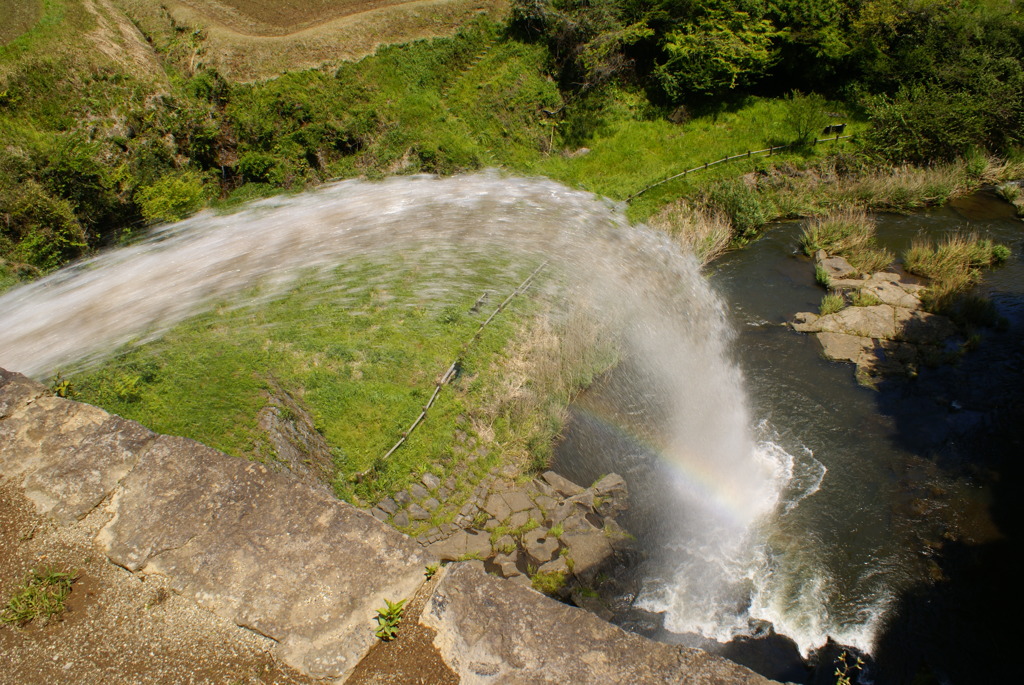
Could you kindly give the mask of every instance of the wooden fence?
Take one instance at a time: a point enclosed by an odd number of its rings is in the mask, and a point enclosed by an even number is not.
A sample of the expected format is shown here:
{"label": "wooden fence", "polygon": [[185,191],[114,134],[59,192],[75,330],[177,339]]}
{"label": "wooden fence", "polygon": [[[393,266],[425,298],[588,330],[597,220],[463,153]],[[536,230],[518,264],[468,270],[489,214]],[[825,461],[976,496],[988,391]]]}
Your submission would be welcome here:
{"label": "wooden fence", "polygon": [[[709,168],[735,159],[746,158],[763,155],[770,156],[778,151],[799,145],[795,144],[772,146],[766,149],[751,151],[729,156],[692,168],[659,181],[646,187],[626,198],[627,203],[649,190],[668,182],[685,176],[691,173]],[[815,139],[812,144],[817,144],[823,142],[834,142],[853,137],[852,135],[839,136],[838,134],[834,137]]]}

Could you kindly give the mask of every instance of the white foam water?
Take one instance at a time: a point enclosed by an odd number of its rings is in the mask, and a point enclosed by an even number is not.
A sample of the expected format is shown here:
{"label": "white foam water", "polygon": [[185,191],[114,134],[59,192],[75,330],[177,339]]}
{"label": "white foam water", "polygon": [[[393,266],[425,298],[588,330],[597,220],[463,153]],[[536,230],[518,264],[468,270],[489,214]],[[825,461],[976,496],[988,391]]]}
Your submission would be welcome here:
{"label": "white foam water", "polygon": [[826,634],[856,646],[867,645],[880,609],[872,605],[860,627],[835,624],[828,604],[837,600],[831,582],[812,567],[792,569],[773,552],[769,534],[773,517],[785,516],[815,492],[825,473],[809,454],[794,458],[769,439],[756,439],[740,372],[727,353],[732,336],[722,303],[701,276],[696,261],[661,234],[629,225],[620,209],[603,200],[546,180],[511,178],[485,173],[452,178],[406,177],[375,183],[348,181],[296,196],[262,201],[227,217],[207,213],[161,228],[139,244],[109,251],[0,297],[0,366],[41,378],[63,367],[97,362],[124,345],[153,338],[176,323],[222,302],[235,303],[257,290],[266,299],[283,292],[301,276],[359,258],[414,254],[447,275],[434,294],[439,298],[460,282],[458,255],[499,256],[522,271],[547,260],[551,277],[544,292],[563,312],[580,311],[604,324],[658,402],[645,408],[645,421],[658,423],[676,501],[671,512],[672,540],[666,547],[671,573],[650,583],[639,604],[666,614],[666,628],[725,640],[747,631],[750,618],[765,618],[806,648],[820,644]]}

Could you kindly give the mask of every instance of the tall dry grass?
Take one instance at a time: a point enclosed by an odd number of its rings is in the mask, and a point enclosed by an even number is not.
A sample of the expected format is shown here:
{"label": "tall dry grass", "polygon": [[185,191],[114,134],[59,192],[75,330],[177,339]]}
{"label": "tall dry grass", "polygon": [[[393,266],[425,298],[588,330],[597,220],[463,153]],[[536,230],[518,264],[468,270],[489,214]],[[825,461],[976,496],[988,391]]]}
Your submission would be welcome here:
{"label": "tall dry grass", "polygon": [[521,328],[508,353],[497,362],[500,380],[471,413],[472,428],[483,442],[501,450],[503,463],[514,465],[522,474],[548,468],[554,443],[566,420],[566,409],[578,392],[590,385],[597,375],[611,368],[619,357],[613,340],[594,318],[579,313],[563,318],[547,312],[538,315]]}
{"label": "tall dry grass", "polygon": [[823,216],[812,218],[805,227],[801,240],[801,247],[808,256],[814,255],[818,250],[823,250],[829,254],[842,256],[856,269],[861,273],[871,273],[885,268],[893,261],[894,255],[886,249],[877,246],[875,235],[875,220],[863,209],[846,208],[837,210]]}
{"label": "tall dry grass", "polygon": [[950,235],[936,242],[929,239],[915,239],[903,256],[904,267],[908,272],[931,279],[924,298],[924,306],[931,311],[947,311],[954,308],[957,298],[968,291],[980,278],[983,269],[1005,261],[1010,253],[1009,248],[972,233],[961,232]]}
{"label": "tall dry grass", "polygon": [[733,227],[727,215],[720,211],[708,208],[695,208],[686,201],[681,199],[668,204],[648,221],[651,227],[662,231],[673,237],[679,245],[696,256],[702,267],[723,254],[728,249],[733,236]]}

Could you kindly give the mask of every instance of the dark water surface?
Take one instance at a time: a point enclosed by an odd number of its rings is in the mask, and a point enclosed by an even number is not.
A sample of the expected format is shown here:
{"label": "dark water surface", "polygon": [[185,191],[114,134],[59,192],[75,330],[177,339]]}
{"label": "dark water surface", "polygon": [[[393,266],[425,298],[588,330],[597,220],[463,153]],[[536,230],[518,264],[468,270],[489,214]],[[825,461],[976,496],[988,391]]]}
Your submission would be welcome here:
{"label": "dark water surface", "polygon": [[[761,532],[765,560],[752,580],[750,606],[736,606],[754,636],[770,634],[764,620],[804,649],[827,638],[871,652],[870,667],[861,682],[892,683],[1007,683],[1012,673],[1018,567],[1010,563],[1021,531],[1013,515],[1024,432],[1024,223],[1014,218],[1012,209],[989,193],[979,193],[951,206],[907,216],[879,215],[878,240],[899,255],[920,233],[934,237],[966,228],[1012,246],[1010,262],[986,275],[982,286],[1007,322],[1002,330],[983,330],[980,345],[955,365],[922,369],[916,379],[884,382],[877,391],[857,386],[852,366],[822,359],[817,341],[783,326],[797,311],[816,311],[824,291],[814,283],[812,263],[797,253],[799,222],[776,225],[757,243],[723,258],[711,268],[710,279],[730,309],[736,334],[733,351],[745,377],[752,415],[761,438],[795,456],[795,478],[813,479],[811,463],[828,469],[816,490],[783,501],[778,514]],[[610,399],[644,402],[628,367],[615,373],[578,402],[555,468],[583,483],[614,469],[627,478],[634,493],[628,526],[654,557],[671,534],[657,457],[634,438],[638,431],[609,431],[605,417]],[[710,648],[782,681],[835,683],[832,666],[838,646],[811,653],[806,667],[794,643],[782,637],[738,638],[726,644],[660,630],[658,639]],[[638,569],[641,582],[666,582],[653,561]]]}

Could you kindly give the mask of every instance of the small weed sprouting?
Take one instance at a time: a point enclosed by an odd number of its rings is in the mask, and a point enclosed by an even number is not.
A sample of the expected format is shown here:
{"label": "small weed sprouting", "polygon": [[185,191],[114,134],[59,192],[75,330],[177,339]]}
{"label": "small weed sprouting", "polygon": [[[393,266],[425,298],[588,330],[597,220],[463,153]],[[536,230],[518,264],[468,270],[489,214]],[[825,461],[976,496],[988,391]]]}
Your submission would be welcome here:
{"label": "small weed sprouting", "polygon": [[836,679],[835,685],[851,685],[856,679],[858,674],[863,668],[864,663],[861,657],[858,656],[854,661],[850,661],[850,656],[845,650],[836,658],[836,668],[834,672]]}
{"label": "small weed sprouting", "polygon": [[429,564],[425,567],[424,574],[427,580],[432,579],[439,569],[441,565],[437,562]]}
{"label": "small weed sprouting", "polygon": [[70,380],[66,379],[60,371],[57,371],[51,379],[50,385],[50,389],[53,395],[63,398],[72,399],[76,396],[76,392]]}
{"label": "small weed sprouting", "polygon": [[817,284],[829,289],[832,284],[830,274],[820,265],[815,265],[815,280]]}
{"label": "small weed sprouting", "polygon": [[556,538],[560,538],[564,533],[564,524],[560,522],[549,529],[549,534]]}
{"label": "small weed sprouting", "polygon": [[379,625],[375,635],[383,641],[390,641],[396,638],[398,634],[398,626],[402,617],[406,600],[404,599],[394,603],[385,599],[386,607],[382,609],[377,609],[377,615],[375,619]]}
{"label": "small weed sprouting", "polygon": [[490,518],[489,514],[485,511],[481,510],[475,516],[472,523],[474,528],[482,529],[489,519]]}
{"label": "small weed sprouting", "polygon": [[561,571],[540,572],[532,575],[531,580],[532,587],[536,590],[545,594],[551,595],[558,592],[566,585],[567,579],[566,574]]}
{"label": "small weed sprouting", "polygon": [[822,298],[819,310],[820,315],[824,316],[835,313],[843,309],[845,305],[845,301],[842,295],[837,293],[829,293]]}
{"label": "small weed sprouting", "polygon": [[16,590],[0,614],[0,624],[10,624],[23,625],[40,617],[46,622],[59,618],[65,609],[65,602],[77,577],[77,573],[57,571],[49,568],[38,571],[31,571],[19,590]]}
{"label": "small weed sprouting", "polygon": [[858,290],[850,296],[850,302],[852,306],[859,307],[875,306],[882,303],[873,293]]}

